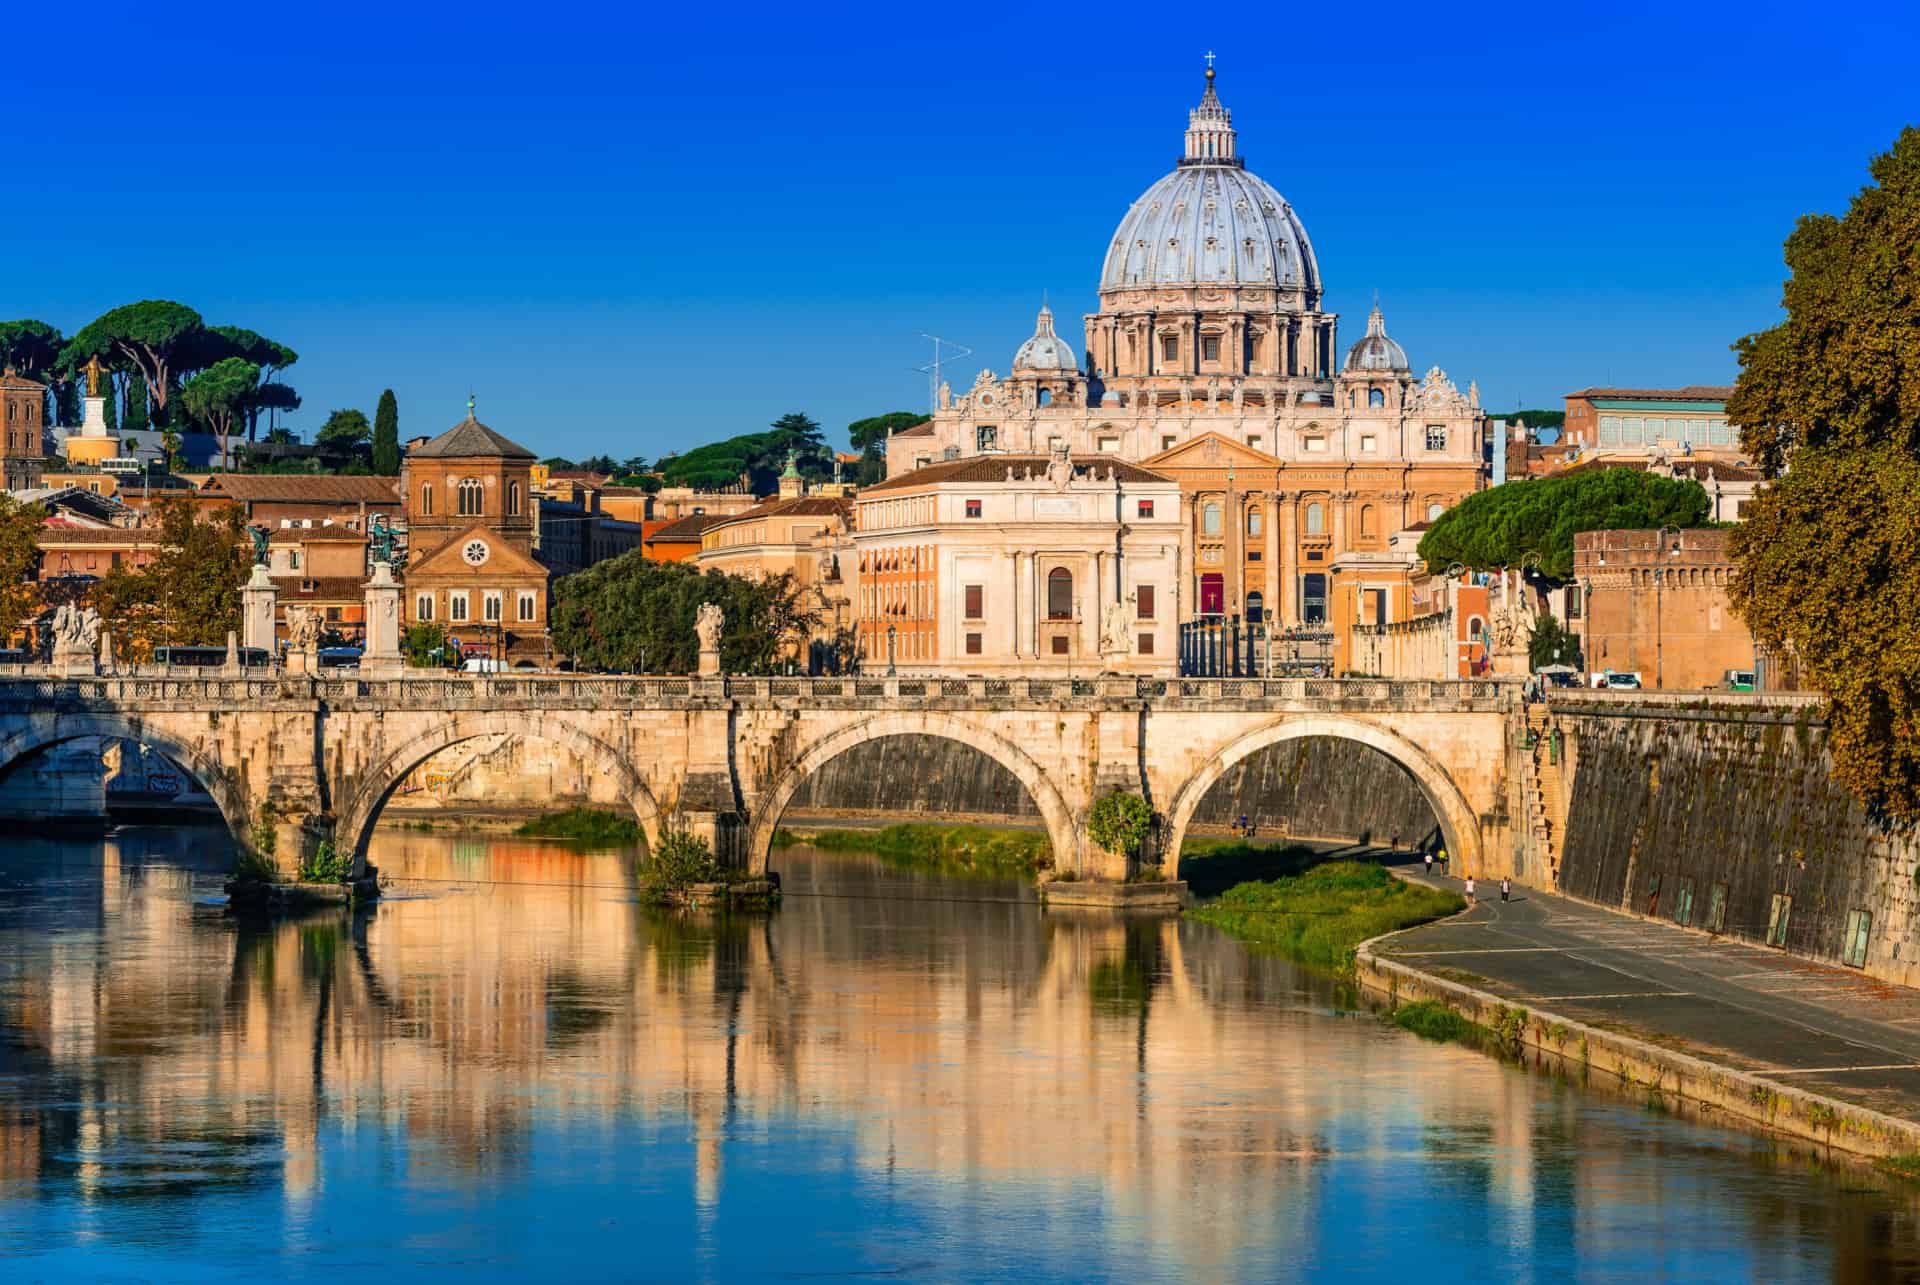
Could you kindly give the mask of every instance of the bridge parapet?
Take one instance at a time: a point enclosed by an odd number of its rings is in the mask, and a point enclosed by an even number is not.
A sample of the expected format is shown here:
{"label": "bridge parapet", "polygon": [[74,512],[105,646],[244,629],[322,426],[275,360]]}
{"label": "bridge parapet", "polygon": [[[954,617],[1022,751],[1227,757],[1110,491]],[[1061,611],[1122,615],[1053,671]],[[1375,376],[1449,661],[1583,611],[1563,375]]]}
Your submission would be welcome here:
{"label": "bridge parapet", "polygon": [[156,673],[72,678],[26,669],[0,677],[0,709],[42,709],[97,705],[150,709],[310,708],[316,703],[341,710],[708,709],[728,706],[779,709],[1103,709],[1281,711],[1306,709],[1502,711],[1516,706],[1520,687],[1512,680],[1262,679],[938,677],[693,677],[538,674],[516,675],[430,674],[375,678]]}

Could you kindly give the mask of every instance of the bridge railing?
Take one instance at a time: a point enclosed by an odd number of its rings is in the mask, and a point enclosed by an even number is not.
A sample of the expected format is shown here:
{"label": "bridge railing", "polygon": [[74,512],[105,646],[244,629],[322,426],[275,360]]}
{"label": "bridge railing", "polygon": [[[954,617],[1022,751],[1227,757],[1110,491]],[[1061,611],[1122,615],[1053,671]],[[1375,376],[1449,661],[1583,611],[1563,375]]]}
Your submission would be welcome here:
{"label": "bridge railing", "polygon": [[383,676],[330,673],[322,676],[153,670],[98,676],[63,676],[42,665],[0,674],[0,704],[15,706],[83,700],[135,705],[175,702],[254,705],[278,702],[366,703],[415,708],[588,708],[740,702],[752,705],[839,705],[887,702],[995,707],[1089,701],[1176,708],[1227,704],[1286,705],[1508,705],[1519,700],[1518,680],[1454,680],[1194,678],[1126,676],[1053,677],[981,676],[716,677],[541,674],[466,675],[432,671]]}

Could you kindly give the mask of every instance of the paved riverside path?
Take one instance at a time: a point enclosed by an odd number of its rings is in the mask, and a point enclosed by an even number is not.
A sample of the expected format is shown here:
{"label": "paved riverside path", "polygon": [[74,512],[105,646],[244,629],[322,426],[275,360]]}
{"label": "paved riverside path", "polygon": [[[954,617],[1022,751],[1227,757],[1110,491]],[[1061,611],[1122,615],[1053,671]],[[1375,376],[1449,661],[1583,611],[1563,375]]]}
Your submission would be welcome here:
{"label": "paved riverside path", "polygon": [[[1774,950],[1605,909],[1515,885],[1512,903],[1499,902],[1498,881],[1476,880],[1479,904],[1460,917],[1407,931],[1376,949],[1376,954],[1518,1003],[1909,1120],[1920,1121],[1920,991],[1879,981],[1851,969],[1814,963]],[[1404,877],[1464,892],[1462,879],[1425,876],[1417,865],[1395,867]]]}

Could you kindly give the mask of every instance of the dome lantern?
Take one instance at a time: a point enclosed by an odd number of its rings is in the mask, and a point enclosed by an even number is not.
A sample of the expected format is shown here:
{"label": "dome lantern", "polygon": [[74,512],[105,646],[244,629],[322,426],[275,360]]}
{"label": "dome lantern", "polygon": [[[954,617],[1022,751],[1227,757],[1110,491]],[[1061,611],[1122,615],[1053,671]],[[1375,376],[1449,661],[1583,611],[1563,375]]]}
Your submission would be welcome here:
{"label": "dome lantern", "polygon": [[1236,154],[1236,135],[1231,122],[1231,112],[1222,105],[1214,89],[1215,72],[1210,64],[1205,73],[1206,87],[1200,104],[1189,113],[1189,125],[1185,135],[1185,149],[1181,164],[1186,165],[1227,165],[1239,167],[1244,164]]}

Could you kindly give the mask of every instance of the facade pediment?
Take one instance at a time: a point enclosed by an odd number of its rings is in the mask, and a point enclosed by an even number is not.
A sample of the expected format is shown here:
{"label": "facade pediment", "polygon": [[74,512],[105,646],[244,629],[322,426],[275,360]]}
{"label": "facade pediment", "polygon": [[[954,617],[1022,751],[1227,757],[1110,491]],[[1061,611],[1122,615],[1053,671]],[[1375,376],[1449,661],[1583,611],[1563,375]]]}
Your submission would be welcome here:
{"label": "facade pediment", "polygon": [[1280,459],[1230,439],[1217,432],[1210,431],[1142,461],[1143,466],[1155,469],[1185,467],[1224,467],[1230,464],[1238,467],[1261,468],[1277,468],[1284,464]]}
{"label": "facade pediment", "polygon": [[[494,531],[482,525],[473,525],[460,532],[418,561],[410,564],[406,573],[409,578],[445,576],[483,576],[488,578],[542,576],[548,574],[545,566]],[[468,561],[465,550],[475,540],[485,542],[486,558],[478,567]]]}

